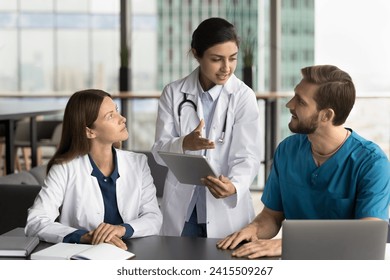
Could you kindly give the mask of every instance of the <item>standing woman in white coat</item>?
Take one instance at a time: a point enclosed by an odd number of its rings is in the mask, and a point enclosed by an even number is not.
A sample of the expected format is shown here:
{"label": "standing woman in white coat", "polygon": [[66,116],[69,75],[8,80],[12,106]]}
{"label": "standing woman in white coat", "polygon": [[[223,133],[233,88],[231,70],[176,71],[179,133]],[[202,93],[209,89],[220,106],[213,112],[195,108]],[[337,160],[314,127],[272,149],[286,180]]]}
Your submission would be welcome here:
{"label": "standing woman in white coat", "polygon": [[152,148],[156,161],[160,164],[165,165],[157,152],[162,151],[205,155],[220,176],[216,178],[209,176],[203,179],[204,186],[181,185],[170,171],[167,175],[161,207],[163,215],[162,235],[179,236],[191,236],[220,238],[233,232],[252,220],[255,215],[249,188],[258,172],[260,164],[260,122],[257,102],[253,91],[234,75],[238,57],[239,41],[234,25],[221,18],[209,18],[201,23],[192,34],[191,51],[199,66],[188,76],[169,84],[165,87],[159,100],[158,115],[156,126],[155,143]]}
{"label": "standing woman in white coat", "polygon": [[158,234],[161,228],[162,216],[158,206],[155,187],[145,155],[117,149],[113,145],[127,139],[126,119],[118,113],[117,107],[109,94],[103,91],[91,89],[77,92],[70,97],[64,113],[62,137],[58,149],[49,162],[47,169],[48,173],[43,186],[33,205],[28,212],[27,224],[25,229],[27,236],[37,236],[42,240],[54,243],[62,242],[96,244],[105,242],[113,244],[121,248],[127,249],[123,239]]}

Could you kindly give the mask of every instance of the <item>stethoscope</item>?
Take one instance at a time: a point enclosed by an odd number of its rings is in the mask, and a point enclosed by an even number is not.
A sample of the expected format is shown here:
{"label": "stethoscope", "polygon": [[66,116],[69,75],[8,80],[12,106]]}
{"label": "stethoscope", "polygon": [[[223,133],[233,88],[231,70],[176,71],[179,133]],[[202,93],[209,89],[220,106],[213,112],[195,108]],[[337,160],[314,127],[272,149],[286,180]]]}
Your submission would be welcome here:
{"label": "stethoscope", "polygon": [[[190,103],[190,104],[194,109],[196,113],[197,111],[197,106],[193,101],[188,99],[186,93],[183,93],[183,101],[180,102],[178,106],[178,110],[179,124],[181,124],[181,113],[182,109],[186,102]],[[223,144],[225,139],[225,135],[227,119],[227,112],[226,114],[222,131],[221,136],[217,139],[218,143]],[[229,102],[230,104],[230,100],[229,98]]]}

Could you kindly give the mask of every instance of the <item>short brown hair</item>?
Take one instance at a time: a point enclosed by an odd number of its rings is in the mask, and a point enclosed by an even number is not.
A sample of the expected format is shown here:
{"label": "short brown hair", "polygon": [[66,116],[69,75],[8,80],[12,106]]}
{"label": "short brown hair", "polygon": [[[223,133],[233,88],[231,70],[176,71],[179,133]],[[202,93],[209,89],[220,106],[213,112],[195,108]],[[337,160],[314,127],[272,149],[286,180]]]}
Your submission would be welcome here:
{"label": "short brown hair", "polygon": [[312,66],[301,69],[301,71],[304,80],[319,86],[315,95],[314,98],[317,104],[317,110],[322,110],[328,108],[333,109],[335,116],[333,120],[333,125],[342,125],[346,120],[355,103],[356,94],[353,82],[349,74],[332,65],[319,65],[317,66]]}

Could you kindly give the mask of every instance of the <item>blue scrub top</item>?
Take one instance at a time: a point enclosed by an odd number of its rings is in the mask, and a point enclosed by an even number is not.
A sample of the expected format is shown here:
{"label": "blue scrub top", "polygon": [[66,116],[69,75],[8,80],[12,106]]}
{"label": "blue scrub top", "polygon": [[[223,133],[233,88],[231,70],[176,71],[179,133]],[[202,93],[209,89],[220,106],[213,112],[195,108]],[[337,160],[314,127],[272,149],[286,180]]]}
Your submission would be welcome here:
{"label": "blue scrub top", "polygon": [[311,147],[307,135],[297,134],[290,136],[280,143],[275,153],[273,166],[262,196],[262,201],[266,207],[276,211],[283,211],[286,219],[355,219],[367,217],[376,217],[387,221],[389,217],[390,191],[390,162],[382,150],[375,144],[366,140],[351,130],[351,134],[341,148],[335,154],[319,167],[317,167],[312,156]]}

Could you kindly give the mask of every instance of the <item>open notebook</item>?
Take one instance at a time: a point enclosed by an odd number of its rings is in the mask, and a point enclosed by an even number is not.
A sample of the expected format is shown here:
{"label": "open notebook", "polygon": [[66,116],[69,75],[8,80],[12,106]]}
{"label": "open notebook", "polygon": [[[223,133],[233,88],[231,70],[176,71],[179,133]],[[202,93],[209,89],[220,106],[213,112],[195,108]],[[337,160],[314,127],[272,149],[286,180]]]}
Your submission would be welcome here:
{"label": "open notebook", "polygon": [[58,243],[40,251],[31,254],[31,259],[34,260],[101,260],[124,260],[132,258],[136,255],[125,250],[119,248],[113,245],[106,243],[102,243],[97,245],[81,244]]}

